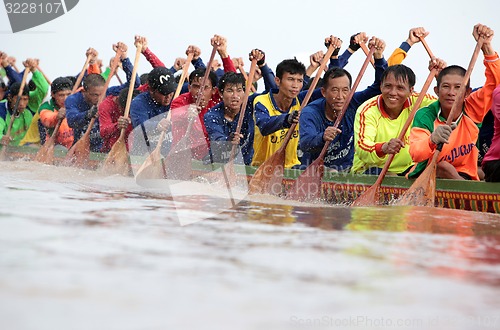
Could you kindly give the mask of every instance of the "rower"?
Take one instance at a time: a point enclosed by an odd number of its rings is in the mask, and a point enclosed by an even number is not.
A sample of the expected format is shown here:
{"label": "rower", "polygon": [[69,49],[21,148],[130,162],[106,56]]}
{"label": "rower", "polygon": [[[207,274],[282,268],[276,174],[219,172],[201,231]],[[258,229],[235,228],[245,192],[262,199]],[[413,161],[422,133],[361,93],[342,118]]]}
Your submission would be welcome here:
{"label": "rower", "polygon": [[445,124],[449,116],[466,72],[464,68],[454,65],[445,68],[437,75],[437,85],[433,88],[438,97],[438,101],[420,109],[416,114],[411,131],[410,140],[410,153],[412,158],[417,164],[408,175],[409,178],[416,178],[425,169],[428,160],[434,153],[438,144],[444,143],[437,166],[436,177],[441,178],[464,180],[479,180],[478,169],[478,151],[476,144],[479,132],[478,126],[492,105],[492,93],[500,81],[500,62],[498,54],[494,50],[491,44],[494,32],[488,27],[478,23],[473,30],[473,35],[476,41],[482,37],[484,41],[481,49],[484,56],[484,60],[486,81],[482,88],[471,93],[470,82],[467,82],[466,92],[461,111],[456,112],[451,125]]}
{"label": "rower", "polygon": [[245,112],[241,129],[240,134],[235,134],[237,124],[239,120],[242,103],[245,92],[245,79],[241,73],[227,72],[222,77],[219,82],[218,89],[222,96],[222,102],[212,108],[205,114],[204,119],[205,125],[210,139],[211,157],[214,162],[228,162],[232,145],[238,145],[241,147],[243,159],[246,165],[250,165],[253,154],[253,139],[254,127],[253,114],[251,110],[252,106],[247,104],[247,108]]}
{"label": "rower", "polygon": [[[387,66],[387,62],[382,55],[385,48],[385,42],[377,38],[372,38],[369,43],[376,49],[373,56],[375,60],[375,79],[372,85],[362,91],[356,92],[353,96],[344,115],[337,129],[333,125],[344,106],[347,97],[351,89],[352,81],[350,73],[343,68],[335,67],[328,70],[323,77],[323,83],[321,90],[323,97],[309,104],[304,108],[300,117],[299,142],[299,147],[304,153],[302,160],[302,165],[309,165],[318,157],[326,141],[331,141],[323,163],[332,171],[349,171],[352,165],[354,154],[353,132],[354,120],[357,108],[368,99],[380,94],[380,84],[382,75]],[[327,42],[335,43],[338,38],[330,37]],[[367,40],[358,40],[364,44]],[[350,47],[357,49],[354,45]]]}
{"label": "rower", "polygon": [[488,151],[484,157],[482,164],[482,168],[484,172],[485,176],[485,181],[490,182],[500,182],[500,84],[493,92],[492,98],[493,98],[492,106],[491,111],[494,118],[494,131],[493,136],[490,147]]}
{"label": "rower", "polygon": [[[394,158],[388,170],[389,174],[405,175],[414,164],[409,153],[409,132],[407,132],[403,141],[397,138],[402,128],[410,115],[412,107],[419,95],[414,89],[416,78],[412,69],[400,63],[404,60],[411,45],[419,42],[421,38],[429,33],[421,27],[410,29],[408,38],[401,46],[394,51],[388,61],[389,66],[383,73],[381,85],[381,95],[369,99],[359,107],[356,113],[354,124],[354,142],[355,152],[351,172],[378,175],[385,164],[389,154],[395,154]],[[442,68],[446,65],[442,60],[436,59],[429,64],[429,70],[435,67]],[[423,98],[422,106],[426,106],[436,100],[435,96],[427,95]]]}
{"label": "rower", "polygon": [[51,136],[58,121],[62,119],[55,141],[56,143],[68,149],[73,145],[74,138],[73,131],[69,126],[67,122],[66,115],[65,100],[71,93],[73,85],[69,79],[64,77],[58,77],[52,82],[51,89],[51,99],[41,105],[39,109],[40,115],[40,121],[43,127],[47,132],[47,136]]}
{"label": "rower", "polygon": [[90,150],[96,152],[100,152],[102,145],[102,139],[99,132],[98,110],[97,106],[99,101],[105,92],[105,79],[99,74],[92,73],[86,76],[83,81],[83,90],[77,93],[68,96],[65,103],[67,120],[69,125],[73,130],[74,134],[74,143],[82,137],[93,116],[96,119],[90,133]]}
{"label": "rower", "polygon": [[[28,107],[29,97],[29,88],[25,84],[18,105],[16,114],[14,111],[14,107],[18,100],[21,83],[16,82],[10,85],[7,99],[1,102],[0,103],[0,142],[3,146],[10,145],[17,146],[24,137],[32,121],[33,116],[32,113]],[[10,136],[6,136],[9,124],[12,120],[14,121],[11,129]]]}

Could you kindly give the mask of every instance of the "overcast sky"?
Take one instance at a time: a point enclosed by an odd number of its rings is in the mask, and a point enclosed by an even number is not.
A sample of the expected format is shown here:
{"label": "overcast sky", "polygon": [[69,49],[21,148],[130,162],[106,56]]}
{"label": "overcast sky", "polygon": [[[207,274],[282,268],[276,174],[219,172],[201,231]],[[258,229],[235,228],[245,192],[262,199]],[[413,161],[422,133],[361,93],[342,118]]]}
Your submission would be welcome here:
{"label": "overcast sky", "polygon": [[[351,34],[361,31],[384,39],[387,44],[386,57],[407,37],[409,28],[422,26],[432,33],[426,38],[435,55],[446,60],[448,64],[468,65],[475,43],[471,34],[473,26],[479,22],[488,25],[497,32],[493,44],[497,50],[500,46],[500,29],[499,4],[492,0],[459,1],[405,1],[371,0],[345,1],[323,0],[306,1],[302,0],[274,1],[269,0],[239,1],[220,0],[216,1],[198,0],[191,1],[129,0],[112,1],[80,0],[77,6],[66,14],[52,21],[24,32],[12,34],[5,9],[0,10],[0,22],[1,50],[21,60],[31,56],[41,59],[40,66],[51,79],[61,75],[77,74],[85,61],[85,50],[91,46],[98,50],[102,59],[107,63],[113,55],[111,44],[121,40],[130,46],[129,56],[134,57],[133,35],[137,34],[147,36],[150,48],[170,67],[176,57],[183,56],[188,45],[193,44],[201,47],[203,60],[207,61],[210,53],[210,38],[217,33],[228,38],[228,52],[233,57],[244,57],[247,61],[247,71],[249,66],[247,54],[253,47],[265,50],[268,63],[273,71],[280,60],[296,56],[303,61],[309,60],[307,55],[319,50],[325,50],[322,39],[332,33],[344,40],[344,50]],[[428,56],[420,44],[413,47],[404,63],[412,68],[417,74],[417,91],[421,87],[428,73],[427,68]],[[484,68],[481,55],[472,77],[472,86],[481,86],[484,81]],[[365,57],[360,52],[353,56],[347,68],[355,78]],[[140,73],[151,71],[151,65],[142,57],[138,68]],[[373,69],[369,68],[361,85],[366,86],[373,78]]]}

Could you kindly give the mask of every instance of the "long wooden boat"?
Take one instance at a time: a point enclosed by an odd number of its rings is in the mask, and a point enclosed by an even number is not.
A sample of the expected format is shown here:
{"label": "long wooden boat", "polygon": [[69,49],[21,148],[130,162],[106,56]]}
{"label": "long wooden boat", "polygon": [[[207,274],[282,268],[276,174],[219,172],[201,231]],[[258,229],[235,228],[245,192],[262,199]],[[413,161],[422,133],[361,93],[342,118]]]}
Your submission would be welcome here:
{"label": "long wooden boat", "polygon": [[[437,179],[435,206],[446,208],[495,213],[500,214],[500,183],[492,183],[473,181],[464,181]],[[378,176],[330,173],[326,172],[321,187],[322,200],[328,203],[347,205],[373,185]],[[413,182],[403,177],[389,176],[384,179],[381,188],[384,200],[388,202],[395,199],[407,190]],[[9,147],[7,153],[9,159],[21,159],[32,160],[39,148],[32,146],[23,146],[21,147]],[[296,170],[285,170],[283,182],[284,192],[288,189],[302,171]],[[98,168],[107,155],[91,152],[88,166],[91,170]],[[237,166],[236,172],[251,178],[256,168],[248,166]],[[215,167],[193,162],[193,167],[197,173],[201,173],[213,171]],[[145,158],[131,156],[132,168],[138,168]],[[61,150],[55,150],[56,165],[64,159],[66,152]]]}

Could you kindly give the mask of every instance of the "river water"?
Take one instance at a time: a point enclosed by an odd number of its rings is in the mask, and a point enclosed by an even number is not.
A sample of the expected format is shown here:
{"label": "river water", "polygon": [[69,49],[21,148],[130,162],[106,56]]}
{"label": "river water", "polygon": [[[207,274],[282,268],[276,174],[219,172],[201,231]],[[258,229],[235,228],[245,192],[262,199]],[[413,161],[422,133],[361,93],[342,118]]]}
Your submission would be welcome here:
{"label": "river water", "polygon": [[229,200],[217,197],[213,187],[194,183],[174,198],[166,189],[139,187],[132,178],[100,175],[96,172],[20,161],[0,163],[0,329],[74,330],[85,329],[127,330],[196,329],[500,329],[500,216],[463,211],[409,207],[350,208],[346,207],[288,202],[270,196],[255,196],[243,199],[235,207],[227,206]]}

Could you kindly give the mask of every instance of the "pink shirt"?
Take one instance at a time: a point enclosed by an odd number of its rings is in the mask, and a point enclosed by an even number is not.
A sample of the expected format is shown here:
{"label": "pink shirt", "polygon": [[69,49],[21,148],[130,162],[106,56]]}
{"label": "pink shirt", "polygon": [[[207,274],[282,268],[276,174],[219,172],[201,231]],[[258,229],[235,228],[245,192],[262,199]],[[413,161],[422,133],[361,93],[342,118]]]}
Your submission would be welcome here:
{"label": "pink shirt", "polygon": [[491,109],[494,117],[494,136],[493,136],[490,148],[484,157],[483,162],[498,160],[500,160],[500,85],[495,88],[493,92],[492,97],[493,100]]}

